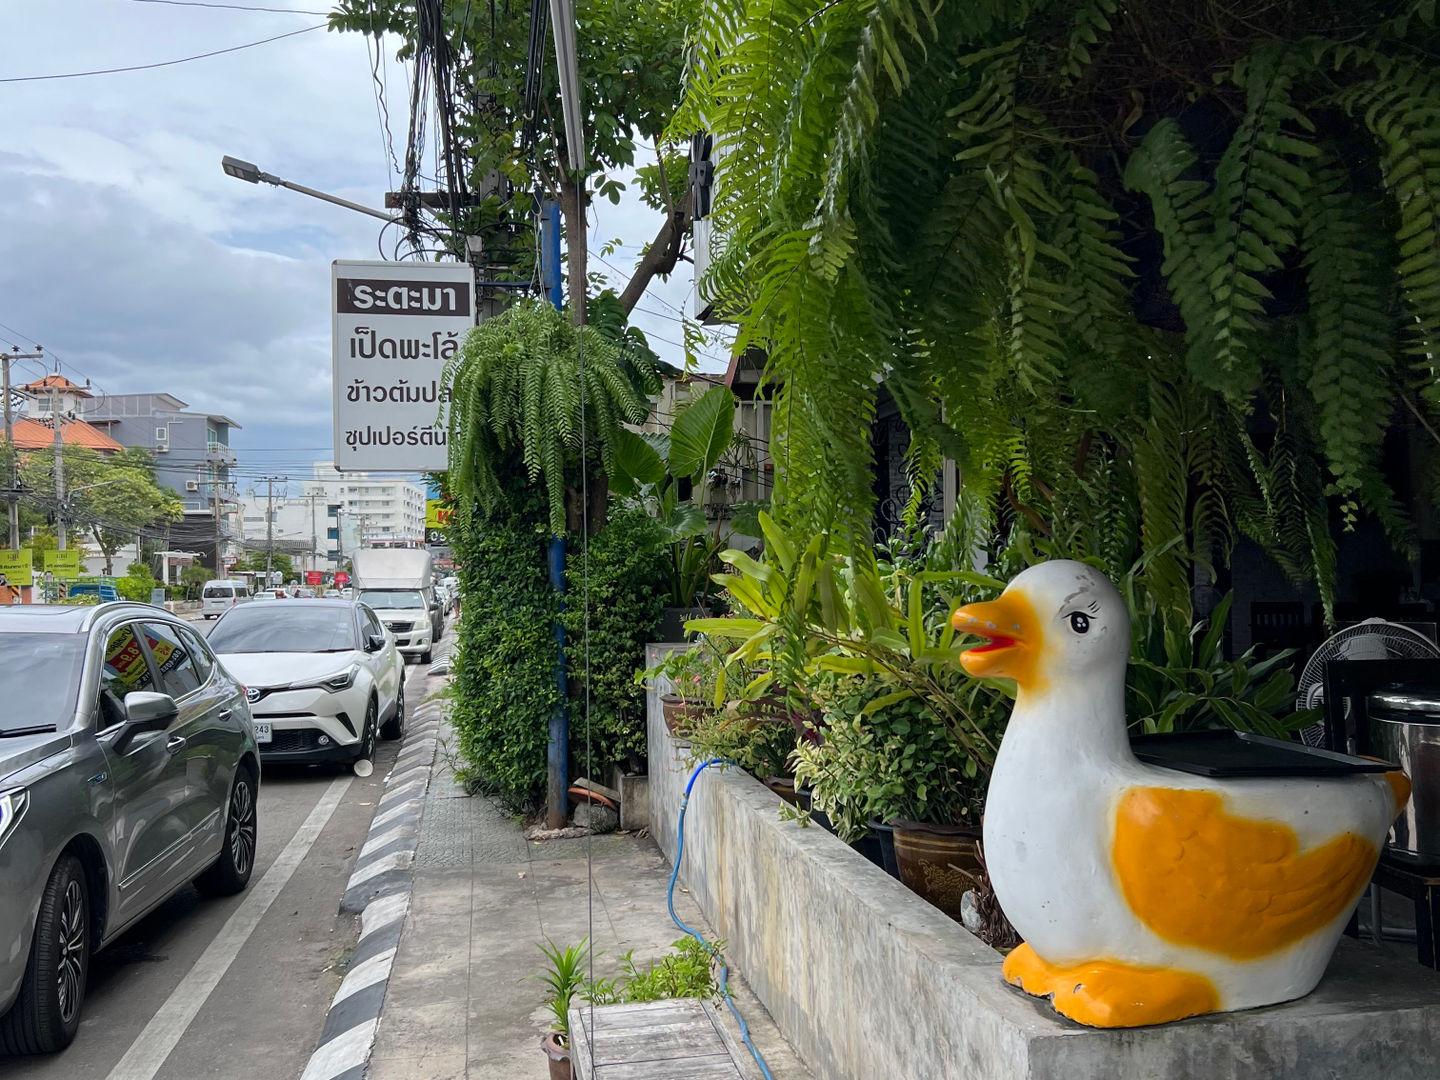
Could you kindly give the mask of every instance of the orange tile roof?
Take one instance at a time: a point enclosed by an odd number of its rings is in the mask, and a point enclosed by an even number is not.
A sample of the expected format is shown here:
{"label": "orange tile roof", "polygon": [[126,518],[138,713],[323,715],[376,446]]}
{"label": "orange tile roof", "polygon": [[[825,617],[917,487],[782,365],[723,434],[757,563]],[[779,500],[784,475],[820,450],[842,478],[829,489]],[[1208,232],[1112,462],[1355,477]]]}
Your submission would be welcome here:
{"label": "orange tile roof", "polygon": [[73,382],[61,374],[52,373],[20,388],[27,391],[56,390],[74,393],[80,396],[92,396],[87,388]]}
{"label": "orange tile roof", "polygon": [[[63,444],[87,447],[103,454],[119,453],[124,447],[97,427],[83,421],[71,420],[63,425],[61,433]],[[54,442],[54,430],[50,424],[23,417],[15,420],[13,425],[15,444],[18,450],[38,450],[52,447]],[[0,441],[3,441],[3,430],[0,430]]]}

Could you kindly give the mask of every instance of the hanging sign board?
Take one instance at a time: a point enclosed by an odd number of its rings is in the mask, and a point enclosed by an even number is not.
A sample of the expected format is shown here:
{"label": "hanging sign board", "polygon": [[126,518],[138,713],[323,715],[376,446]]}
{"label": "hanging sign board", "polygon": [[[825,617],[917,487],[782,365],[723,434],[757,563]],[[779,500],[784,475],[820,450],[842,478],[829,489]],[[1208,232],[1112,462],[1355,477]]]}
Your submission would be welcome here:
{"label": "hanging sign board", "polygon": [[14,549],[0,548],[0,576],[5,579],[6,584],[14,588],[33,586],[33,558],[31,548]]}
{"label": "hanging sign board", "polygon": [[406,472],[441,471],[447,467],[446,432],[439,419],[445,399],[441,381],[445,364],[457,354],[465,336],[474,324],[474,275],[469,265],[336,260],[332,265],[334,420],[334,461],[340,471]]}
{"label": "hanging sign board", "polygon": [[81,575],[81,550],[76,548],[70,548],[64,551],[56,549],[47,549],[42,552],[43,569],[59,580],[73,580]]}

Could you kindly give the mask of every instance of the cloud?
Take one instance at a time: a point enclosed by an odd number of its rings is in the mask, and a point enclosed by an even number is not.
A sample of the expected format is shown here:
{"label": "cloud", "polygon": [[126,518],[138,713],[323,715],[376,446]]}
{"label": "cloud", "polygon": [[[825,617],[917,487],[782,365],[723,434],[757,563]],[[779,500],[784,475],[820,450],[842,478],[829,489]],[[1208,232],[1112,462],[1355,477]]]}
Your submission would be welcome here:
{"label": "cloud", "polygon": [[[73,378],[90,377],[103,393],[171,392],[197,408],[224,413],[244,426],[234,440],[252,473],[282,462],[296,476],[330,444],[330,261],[339,258],[377,259],[378,221],[286,191],[239,182],[222,174],[219,161],[228,152],[272,172],[371,206],[393,185],[364,38],[319,30],[265,46],[162,69],[87,78],[0,84],[7,138],[0,157],[0,321],[46,344]],[[64,4],[32,5],[6,20],[7,75],[43,74],[160,61],[236,45],[311,25],[318,18],[99,0],[69,0]],[[602,202],[592,212],[592,247],[619,235],[627,246],[609,258],[618,270],[593,262],[620,286],[659,219],[630,195],[618,208]],[[635,316],[666,360],[682,361],[680,311],[693,312],[688,263],[669,282],[654,285]],[[393,56],[381,68],[389,90],[393,137],[403,140],[407,75]]]}

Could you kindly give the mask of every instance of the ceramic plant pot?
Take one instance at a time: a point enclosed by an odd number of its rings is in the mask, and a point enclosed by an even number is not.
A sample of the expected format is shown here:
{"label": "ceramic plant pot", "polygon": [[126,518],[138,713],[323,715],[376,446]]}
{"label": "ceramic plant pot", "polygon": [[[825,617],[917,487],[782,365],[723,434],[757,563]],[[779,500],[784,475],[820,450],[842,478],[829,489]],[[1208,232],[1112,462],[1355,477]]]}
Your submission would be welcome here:
{"label": "ceramic plant pot", "polygon": [[915,893],[958,921],[961,916],[962,897],[966,891],[975,887],[980,879],[980,863],[978,855],[979,831],[969,826],[935,825],[910,821],[892,821],[894,847],[900,880]]}
{"label": "ceramic plant pot", "polygon": [[572,1066],[569,1048],[561,1034],[557,1032],[549,1032],[542,1042],[542,1048],[547,1057],[549,1080],[573,1080]]}
{"label": "ceramic plant pot", "polygon": [[684,738],[688,736],[691,722],[702,713],[700,707],[686,702],[676,694],[664,694],[661,699],[663,716],[667,729],[673,737]]}

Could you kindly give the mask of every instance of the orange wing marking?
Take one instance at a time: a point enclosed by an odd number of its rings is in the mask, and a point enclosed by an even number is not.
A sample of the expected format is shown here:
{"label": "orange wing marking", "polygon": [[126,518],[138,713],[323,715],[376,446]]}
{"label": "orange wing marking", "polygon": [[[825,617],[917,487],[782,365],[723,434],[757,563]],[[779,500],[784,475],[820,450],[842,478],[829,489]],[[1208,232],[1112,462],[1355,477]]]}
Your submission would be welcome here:
{"label": "orange wing marking", "polygon": [[1114,869],[1129,906],[1146,926],[1165,940],[1242,960],[1262,957],[1293,944],[1333,921],[1354,903],[1371,875],[1378,856],[1376,846],[1348,831],[1303,854],[1295,831],[1283,823],[1248,819],[1227,813],[1220,794],[1208,791],[1145,787],[1126,790],[1118,807],[1112,855]]}

